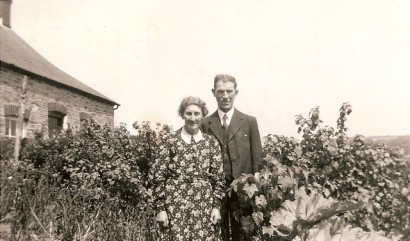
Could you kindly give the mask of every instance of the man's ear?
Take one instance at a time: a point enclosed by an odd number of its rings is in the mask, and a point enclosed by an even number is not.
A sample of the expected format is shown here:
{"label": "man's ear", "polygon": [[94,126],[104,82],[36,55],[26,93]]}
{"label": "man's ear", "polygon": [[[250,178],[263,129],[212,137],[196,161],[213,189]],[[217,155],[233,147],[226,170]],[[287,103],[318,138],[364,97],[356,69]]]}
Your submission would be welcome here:
{"label": "man's ear", "polygon": [[235,90],[235,95],[238,95],[239,91],[240,90]]}
{"label": "man's ear", "polygon": [[214,97],[216,97],[215,94],[215,89],[211,89],[212,93],[213,93]]}

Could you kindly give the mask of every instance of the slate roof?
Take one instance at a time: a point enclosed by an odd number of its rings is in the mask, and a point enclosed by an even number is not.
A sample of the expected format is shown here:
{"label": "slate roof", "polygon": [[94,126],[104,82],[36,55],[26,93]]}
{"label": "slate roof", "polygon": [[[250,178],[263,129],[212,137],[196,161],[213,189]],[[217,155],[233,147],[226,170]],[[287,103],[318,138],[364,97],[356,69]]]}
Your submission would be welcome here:
{"label": "slate roof", "polygon": [[43,57],[12,30],[0,24],[0,56],[1,66],[7,66],[16,68],[24,73],[33,74],[47,81],[53,82],[53,83],[85,94],[114,105],[119,105],[119,104],[81,82],[59,69]]}

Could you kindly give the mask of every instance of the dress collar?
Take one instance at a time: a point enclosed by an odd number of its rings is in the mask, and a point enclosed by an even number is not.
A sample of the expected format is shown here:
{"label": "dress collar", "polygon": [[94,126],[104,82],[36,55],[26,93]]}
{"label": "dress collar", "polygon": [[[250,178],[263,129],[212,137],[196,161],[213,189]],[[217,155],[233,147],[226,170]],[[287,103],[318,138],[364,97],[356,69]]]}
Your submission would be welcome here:
{"label": "dress collar", "polygon": [[195,135],[191,135],[187,132],[186,131],[184,127],[183,128],[182,126],[181,137],[185,142],[189,144],[191,141],[191,136],[193,136],[196,143],[198,143],[201,139],[202,141],[203,135],[200,129],[199,130]]}

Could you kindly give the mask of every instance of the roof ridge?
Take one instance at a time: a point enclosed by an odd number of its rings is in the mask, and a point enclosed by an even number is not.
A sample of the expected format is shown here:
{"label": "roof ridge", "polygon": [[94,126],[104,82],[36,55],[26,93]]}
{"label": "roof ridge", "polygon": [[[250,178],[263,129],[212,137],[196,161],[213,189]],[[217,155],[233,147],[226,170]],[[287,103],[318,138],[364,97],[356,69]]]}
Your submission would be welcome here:
{"label": "roof ridge", "polygon": [[0,61],[19,68],[34,74],[67,86],[106,100],[118,106],[119,104],[87,85],[68,74],[50,62],[26,42],[17,34],[13,30],[1,25],[0,26],[0,40],[2,44],[0,46]]}

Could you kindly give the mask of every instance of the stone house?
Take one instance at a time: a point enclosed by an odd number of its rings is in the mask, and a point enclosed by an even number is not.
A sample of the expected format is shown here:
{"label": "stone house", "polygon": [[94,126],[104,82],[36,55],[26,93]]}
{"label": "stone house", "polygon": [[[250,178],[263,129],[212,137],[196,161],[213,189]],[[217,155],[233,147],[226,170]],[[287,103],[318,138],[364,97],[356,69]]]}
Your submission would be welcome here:
{"label": "stone house", "polygon": [[114,110],[118,108],[119,104],[62,71],[44,58],[15,33],[9,26],[0,24],[0,138],[8,137],[9,138],[16,136],[18,127],[17,121],[20,105],[20,98],[22,91],[22,84],[24,76],[27,76],[27,80],[23,129],[23,137],[33,137],[34,132],[39,131],[44,131],[50,135],[57,129],[71,126],[75,128],[80,126],[81,121],[90,117],[98,123],[102,125],[107,124],[114,128]]}

